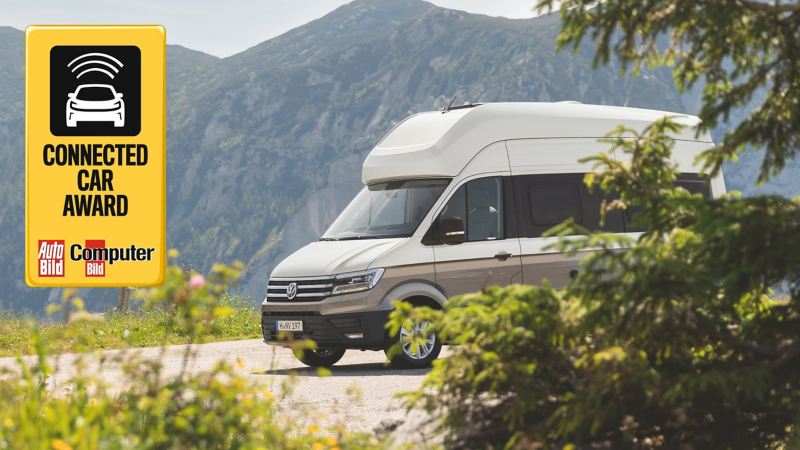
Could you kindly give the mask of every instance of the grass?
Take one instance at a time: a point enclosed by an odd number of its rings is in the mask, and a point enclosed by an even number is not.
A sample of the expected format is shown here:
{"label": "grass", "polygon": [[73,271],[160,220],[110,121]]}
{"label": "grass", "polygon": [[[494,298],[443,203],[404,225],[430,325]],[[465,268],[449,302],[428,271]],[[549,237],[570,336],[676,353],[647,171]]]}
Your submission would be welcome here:
{"label": "grass", "polygon": [[[101,320],[77,320],[66,323],[59,321],[46,321],[36,324],[34,320],[17,316],[10,312],[0,313],[0,356],[14,356],[34,353],[30,343],[37,326],[48,354],[134,347],[144,347],[187,343],[187,334],[170,321],[173,312],[159,309],[152,309],[123,313],[110,312],[101,316]],[[212,333],[204,335],[204,342],[215,342],[260,337],[260,313],[249,300],[238,298],[230,298],[222,301],[233,310],[231,315],[217,319]]]}

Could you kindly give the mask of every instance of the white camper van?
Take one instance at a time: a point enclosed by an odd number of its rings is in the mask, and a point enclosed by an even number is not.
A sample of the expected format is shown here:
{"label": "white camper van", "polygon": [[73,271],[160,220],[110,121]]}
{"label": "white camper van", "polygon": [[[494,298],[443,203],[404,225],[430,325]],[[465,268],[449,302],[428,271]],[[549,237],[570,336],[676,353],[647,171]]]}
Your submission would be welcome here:
{"label": "white camper van", "polygon": [[[267,344],[286,345],[285,339],[314,339],[318,348],[306,351],[300,359],[309,366],[327,366],[336,363],[347,349],[386,350],[399,339],[404,351],[392,361],[400,367],[425,367],[438,356],[442,343],[431,333],[425,345],[409,345],[409,338],[429,326],[425,322],[404,328],[398,336],[389,337],[384,327],[394,299],[422,306],[440,307],[452,296],[479,290],[487,286],[516,283],[537,284],[546,278],[556,286],[563,286],[577,272],[579,260],[546,249],[556,238],[541,237],[546,230],[570,217],[587,229],[599,229],[600,191],[589,192],[581,180],[592,167],[578,160],[608,150],[608,145],[597,141],[619,125],[639,130],[668,114],[687,126],[675,139],[674,157],[682,173],[677,183],[691,191],[716,197],[726,190],[721,176],[708,180],[700,176],[693,160],[697,154],[713,145],[708,132],[696,137],[697,117],[659,111],[569,103],[505,103],[472,105],[412,115],[396,126],[369,153],[363,165],[362,179],[364,187],[317,242],[310,243],[281,262],[271,274],[262,308],[262,333]],[[630,220],[621,211],[608,215],[603,229],[620,233],[635,233]]]}

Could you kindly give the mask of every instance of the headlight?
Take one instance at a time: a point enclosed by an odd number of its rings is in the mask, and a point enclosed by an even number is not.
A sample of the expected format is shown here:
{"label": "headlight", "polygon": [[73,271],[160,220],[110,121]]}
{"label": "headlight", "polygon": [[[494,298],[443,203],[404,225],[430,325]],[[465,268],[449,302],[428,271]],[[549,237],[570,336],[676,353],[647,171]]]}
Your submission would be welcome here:
{"label": "headlight", "polygon": [[343,294],[364,291],[371,289],[378,283],[384,272],[384,268],[378,268],[359,272],[348,273],[339,275],[335,278],[332,295]]}

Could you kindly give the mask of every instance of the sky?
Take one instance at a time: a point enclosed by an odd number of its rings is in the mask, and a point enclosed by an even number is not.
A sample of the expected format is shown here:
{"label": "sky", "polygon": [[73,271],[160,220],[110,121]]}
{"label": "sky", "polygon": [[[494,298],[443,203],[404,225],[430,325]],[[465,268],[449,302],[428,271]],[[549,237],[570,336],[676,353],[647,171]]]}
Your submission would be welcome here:
{"label": "sky", "polygon": [[[31,24],[105,23],[160,24],[167,28],[167,39],[169,44],[177,44],[222,57],[232,55],[322,16],[350,0],[343,0],[89,0],[3,0],[3,12],[0,24],[22,29]],[[537,0],[432,0],[438,6],[494,16],[517,18],[531,17],[535,15],[532,10]]]}

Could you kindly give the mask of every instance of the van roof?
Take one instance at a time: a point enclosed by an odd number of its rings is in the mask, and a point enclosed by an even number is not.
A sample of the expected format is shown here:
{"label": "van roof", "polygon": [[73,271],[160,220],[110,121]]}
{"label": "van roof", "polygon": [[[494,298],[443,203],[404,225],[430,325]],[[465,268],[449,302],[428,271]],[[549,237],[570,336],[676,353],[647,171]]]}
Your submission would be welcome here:
{"label": "van roof", "polygon": [[602,138],[620,125],[640,131],[664,116],[671,116],[685,127],[674,138],[678,140],[712,142],[708,130],[702,130],[698,137],[696,130],[701,121],[697,117],[684,114],[635,108],[599,105],[587,105],[574,102],[520,102],[516,103],[491,103],[444,111],[431,111],[413,115],[400,122],[369,153],[363,165],[362,180],[365,184],[394,179],[429,177],[455,177],[477,153],[492,143],[506,140],[540,138]]}

